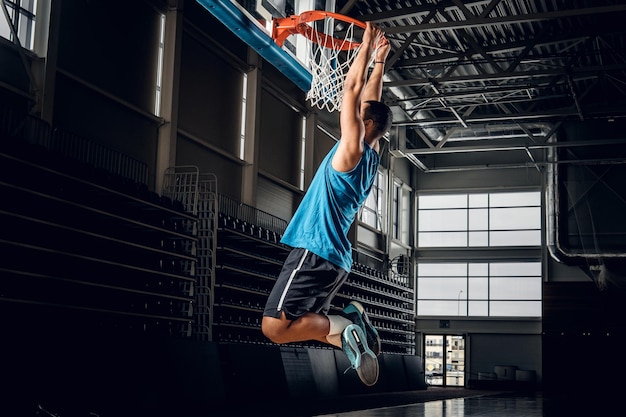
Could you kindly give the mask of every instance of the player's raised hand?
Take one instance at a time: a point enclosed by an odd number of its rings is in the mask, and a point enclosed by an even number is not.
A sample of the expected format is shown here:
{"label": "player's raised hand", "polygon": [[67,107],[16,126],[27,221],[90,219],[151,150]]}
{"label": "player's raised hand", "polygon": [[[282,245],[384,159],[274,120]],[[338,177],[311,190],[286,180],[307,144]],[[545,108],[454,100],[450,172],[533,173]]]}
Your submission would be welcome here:
{"label": "player's raised hand", "polygon": [[384,62],[386,59],[391,49],[391,45],[390,45],[388,40],[383,34],[383,36],[379,43],[376,44],[376,54],[375,61],[380,62]]}
{"label": "player's raised hand", "polygon": [[379,26],[371,22],[366,22],[366,26],[362,42],[368,45],[373,48],[381,42],[384,37],[384,33],[382,31]]}

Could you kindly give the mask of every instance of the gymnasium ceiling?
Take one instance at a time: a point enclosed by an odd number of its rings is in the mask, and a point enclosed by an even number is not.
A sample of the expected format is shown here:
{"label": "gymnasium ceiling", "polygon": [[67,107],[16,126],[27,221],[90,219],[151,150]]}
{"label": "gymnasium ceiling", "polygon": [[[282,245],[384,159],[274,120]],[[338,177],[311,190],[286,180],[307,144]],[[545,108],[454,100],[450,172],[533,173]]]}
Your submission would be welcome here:
{"label": "gymnasium ceiling", "polygon": [[[476,163],[486,151],[513,151],[525,154],[523,163],[538,166],[544,150],[555,147],[556,133],[564,123],[593,121],[609,123],[622,120],[626,112],[626,2],[614,0],[430,0],[337,0],[337,11],[355,18],[375,22],[383,27],[393,46],[387,64],[384,98],[394,111],[394,125],[403,130],[405,140],[391,145],[396,155],[406,157],[425,172],[443,169],[436,164],[446,155],[456,155],[456,169],[462,169]],[[595,146],[626,144],[626,134],[620,138],[593,138]],[[586,145],[587,138],[577,138],[576,146]]]}

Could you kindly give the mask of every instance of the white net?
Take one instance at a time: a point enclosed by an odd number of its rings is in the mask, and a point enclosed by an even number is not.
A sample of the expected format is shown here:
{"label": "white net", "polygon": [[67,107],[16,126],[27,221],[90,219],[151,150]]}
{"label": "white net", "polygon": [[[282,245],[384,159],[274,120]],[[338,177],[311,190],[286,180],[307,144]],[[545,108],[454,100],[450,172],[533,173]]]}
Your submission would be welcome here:
{"label": "white net", "polygon": [[307,99],[313,106],[333,112],[340,109],[343,97],[343,87],[346,74],[359,51],[359,47],[351,49],[347,46],[354,41],[354,23],[341,23],[347,25],[341,32],[341,39],[334,33],[335,21],[332,17],[327,17],[322,21],[317,23],[324,25],[324,30],[315,32],[316,42],[309,42],[309,56],[312,79],[311,87],[307,95]]}

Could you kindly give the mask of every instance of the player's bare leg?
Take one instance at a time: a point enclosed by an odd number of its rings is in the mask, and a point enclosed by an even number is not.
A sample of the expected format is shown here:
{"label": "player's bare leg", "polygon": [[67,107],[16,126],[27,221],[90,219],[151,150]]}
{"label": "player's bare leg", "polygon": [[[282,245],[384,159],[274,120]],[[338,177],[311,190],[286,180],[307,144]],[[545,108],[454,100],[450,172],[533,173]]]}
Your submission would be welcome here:
{"label": "player's bare leg", "polygon": [[279,344],[295,342],[300,342],[312,340],[328,343],[326,337],[329,333],[330,329],[330,322],[327,316],[320,314],[309,312],[295,320],[288,320],[282,311],[280,318],[276,318],[264,316],[262,320],[262,330],[265,336],[269,338],[272,342]]}
{"label": "player's bare leg", "polygon": [[368,346],[366,333],[359,324],[355,324],[342,316],[331,316],[332,319],[325,315],[309,312],[295,320],[288,320],[282,311],[279,318],[264,316],[262,322],[262,330],[265,336],[277,344],[315,340],[325,343],[334,345],[342,349],[350,360],[351,366],[357,373],[362,382],[369,386],[373,385],[377,382],[379,371],[378,361],[375,354]]}

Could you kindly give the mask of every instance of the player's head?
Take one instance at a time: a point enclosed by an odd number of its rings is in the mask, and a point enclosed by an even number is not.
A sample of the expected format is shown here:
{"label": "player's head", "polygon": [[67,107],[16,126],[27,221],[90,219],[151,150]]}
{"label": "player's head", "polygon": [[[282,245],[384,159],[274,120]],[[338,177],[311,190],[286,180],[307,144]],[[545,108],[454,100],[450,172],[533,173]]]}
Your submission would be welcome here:
{"label": "player's head", "polygon": [[373,134],[378,137],[381,137],[387,133],[391,127],[393,118],[392,111],[387,105],[382,102],[373,100],[368,100],[363,103],[362,108],[362,117],[364,121],[369,120],[373,121]]}

